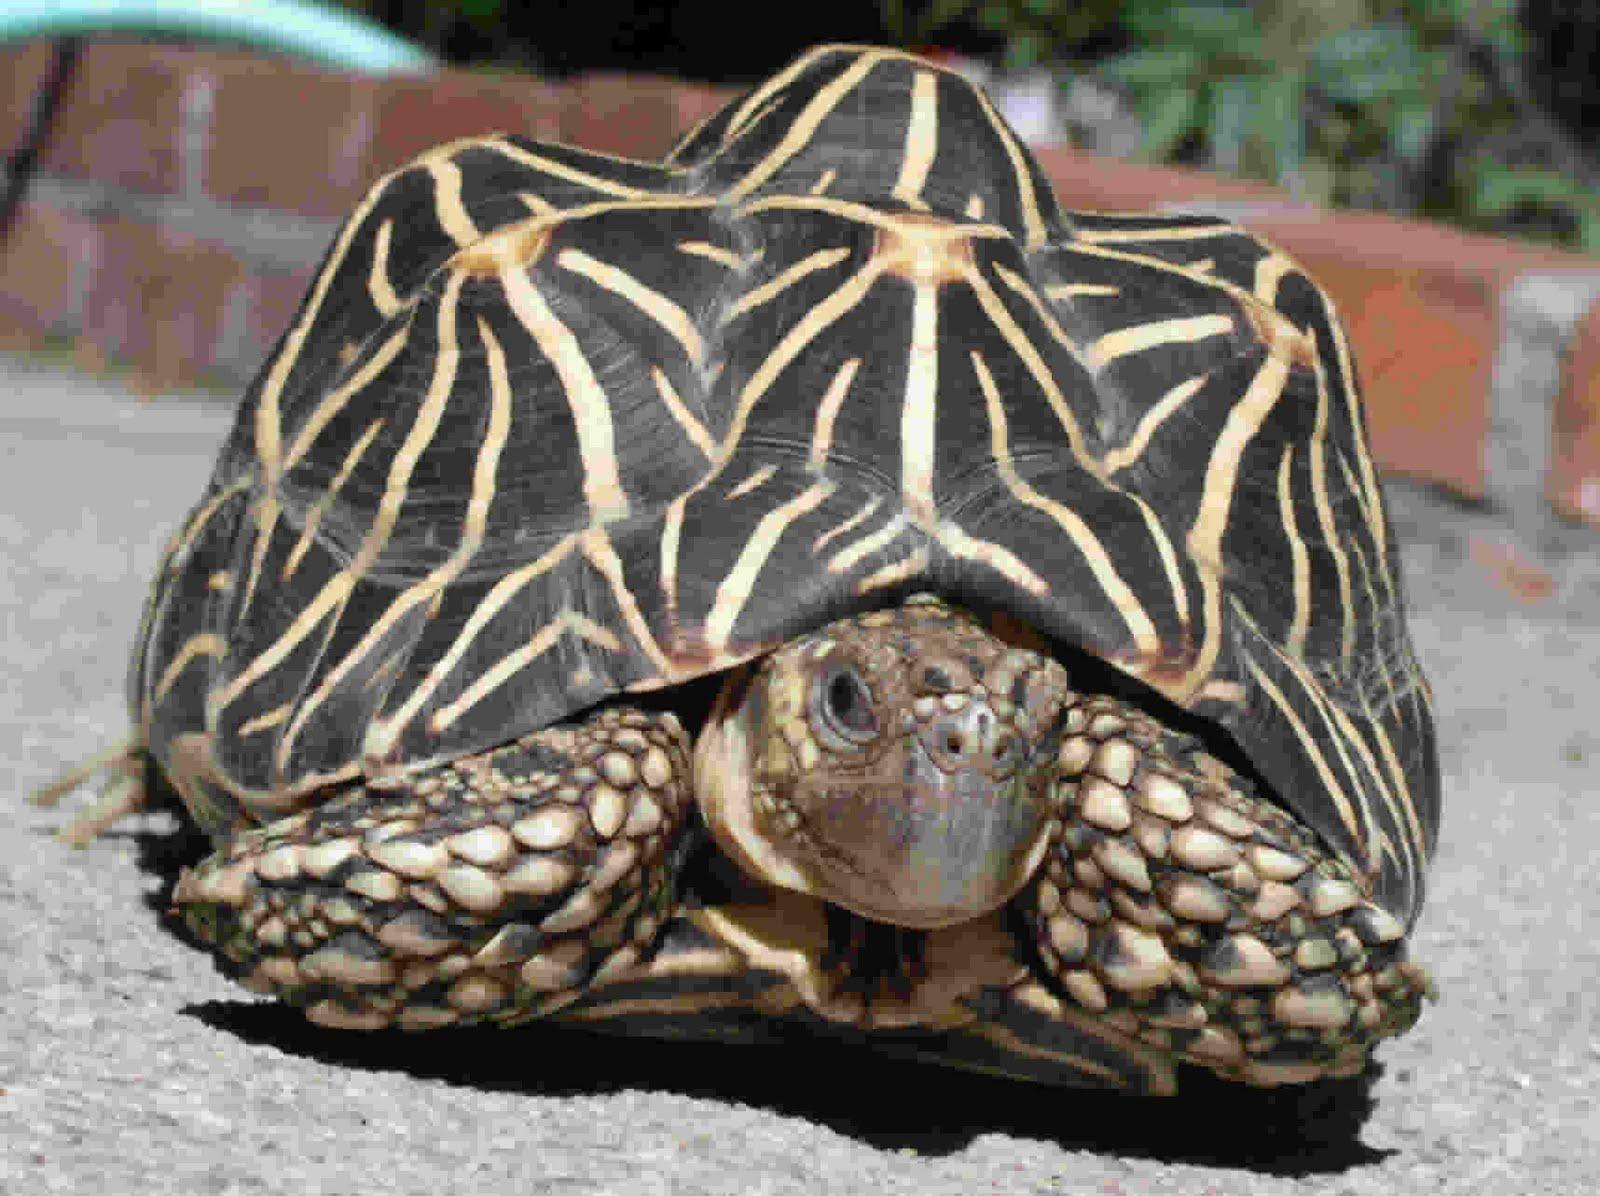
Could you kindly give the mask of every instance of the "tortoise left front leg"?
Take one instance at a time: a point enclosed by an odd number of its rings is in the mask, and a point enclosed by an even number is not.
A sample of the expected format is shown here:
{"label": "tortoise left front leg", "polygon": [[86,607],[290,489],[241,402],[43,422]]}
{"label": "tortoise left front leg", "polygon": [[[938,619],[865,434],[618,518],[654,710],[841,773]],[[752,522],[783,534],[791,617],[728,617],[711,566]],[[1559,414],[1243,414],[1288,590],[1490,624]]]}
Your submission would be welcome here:
{"label": "tortoise left front leg", "polygon": [[222,968],[249,988],[301,1006],[313,1022],[334,1027],[423,1029],[478,1020],[509,1024],[554,1011],[576,999],[588,985],[633,964],[652,940],[670,904],[677,843],[690,805],[691,777],[685,734],[674,717],[613,708],[577,726],[539,732],[502,747],[386,783],[358,784],[299,814],[244,833],[180,878],[173,898],[190,926],[217,952]]}
{"label": "tortoise left front leg", "polygon": [[1063,998],[1131,1044],[1207,1067],[1225,1077],[1265,1085],[1352,1074],[1362,1069],[1374,1042],[1410,1028],[1432,986],[1423,969],[1407,958],[1405,927],[1370,897],[1366,884],[1345,861],[1329,853],[1309,830],[1186,736],[1171,731],[1138,709],[1106,696],[1083,698],[1067,713],[1056,796],[1060,826],[1040,877],[1018,900],[1051,981]]}

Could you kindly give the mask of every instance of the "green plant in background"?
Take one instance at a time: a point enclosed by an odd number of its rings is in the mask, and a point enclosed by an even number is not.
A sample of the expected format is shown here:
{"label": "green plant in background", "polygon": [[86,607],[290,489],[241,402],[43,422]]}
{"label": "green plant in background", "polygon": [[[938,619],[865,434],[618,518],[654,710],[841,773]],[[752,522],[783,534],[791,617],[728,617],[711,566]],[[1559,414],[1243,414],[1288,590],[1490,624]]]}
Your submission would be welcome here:
{"label": "green plant in background", "polygon": [[1390,207],[1436,215],[1471,228],[1516,228],[1592,249],[1600,249],[1600,218],[1593,188],[1558,131],[1540,116],[1520,85],[1518,65],[1523,49],[1514,0],[1328,0],[1319,4],[1296,0],[1128,0],[1119,15],[1138,47],[1099,64],[1104,73],[1127,88],[1145,121],[1145,153],[1154,159],[1202,161],[1219,169],[1279,181],[1296,194],[1325,203]]}
{"label": "green plant in background", "polygon": [[925,43],[936,29],[961,18],[1005,39],[1007,66],[1053,65],[1096,73],[1123,89],[1142,118],[1144,156],[1152,161],[1198,164],[1279,183],[1295,194],[1317,202],[1422,213],[1470,228],[1515,232],[1600,251],[1600,171],[1538,107],[1521,77],[1524,48],[1516,0],[1060,0],[935,0],[910,21],[906,0],[883,0],[884,26],[904,44]]}

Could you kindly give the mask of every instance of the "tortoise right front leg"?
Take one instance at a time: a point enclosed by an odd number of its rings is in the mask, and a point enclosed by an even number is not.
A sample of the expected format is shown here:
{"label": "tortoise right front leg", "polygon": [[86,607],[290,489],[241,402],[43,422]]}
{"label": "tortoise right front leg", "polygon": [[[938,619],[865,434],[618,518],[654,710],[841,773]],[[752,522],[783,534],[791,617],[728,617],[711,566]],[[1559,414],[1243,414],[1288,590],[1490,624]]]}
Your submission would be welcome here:
{"label": "tortoise right front leg", "polygon": [[1265,1086],[1357,1073],[1376,1042],[1410,1028],[1433,989],[1425,971],[1408,957],[1405,926],[1372,899],[1367,885],[1348,862],[1324,849],[1313,832],[1186,736],[1169,730],[1140,710],[1109,696],[1076,701],[1066,716],[1059,758],[1058,812],[1062,822],[1039,879],[1020,900],[1041,960],[1062,997],[1124,1042],[1205,1066],[1225,1077]]}
{"label": "tortoise right front leg", "polygon": [[574,727],[541,731],[499,748],[389,782],[360,784],[305,812],[244,833],[180,878],[173,897],[191,928],[216,950],[222,968],[249,988],[303,1007],[311,1021],[334,1027],[422,1029],[479,1020],[507,1024],[549,1013],[576,999],[589,984],[631,966],[650,942],[671,904],[675,854],[693,791],[686,736],[674,717],[612,708]]}

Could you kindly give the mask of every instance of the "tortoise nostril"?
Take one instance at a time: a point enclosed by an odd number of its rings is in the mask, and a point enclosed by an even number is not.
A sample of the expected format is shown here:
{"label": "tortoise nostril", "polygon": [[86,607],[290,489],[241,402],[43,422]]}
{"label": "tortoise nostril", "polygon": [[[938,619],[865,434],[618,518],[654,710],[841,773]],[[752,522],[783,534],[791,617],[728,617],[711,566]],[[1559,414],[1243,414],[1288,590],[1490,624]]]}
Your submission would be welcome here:
{"label": "tortoise nostril", "polygon": [[1006,768],[1016,759],[1018,752],[1018,738],[992,711],[979,707],[943,715],[921,733],[925,745],[947,769],[951,767]]}

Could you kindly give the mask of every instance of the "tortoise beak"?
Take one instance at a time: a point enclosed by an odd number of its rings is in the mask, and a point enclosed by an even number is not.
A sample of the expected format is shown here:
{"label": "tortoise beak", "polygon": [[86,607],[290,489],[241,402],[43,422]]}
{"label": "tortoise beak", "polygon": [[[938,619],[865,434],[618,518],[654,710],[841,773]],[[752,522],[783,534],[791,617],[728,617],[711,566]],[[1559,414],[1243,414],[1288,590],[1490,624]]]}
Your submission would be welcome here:
{"label": "tortoise beak", "polygon": [[933,928],[971,920],[1001,906],[1022,887],[1039,863],[1048,841],[1048,804],[1043,770],[1031,765],[1031,752],[985,702],[976,701],[921,726],[882,762],[899,765],[899,776],[882,775],[841,784],[839,778],[800,786],[792,799],[815,846],[806,870],[816,878],[818,894],[870,919],[916,928]]}

